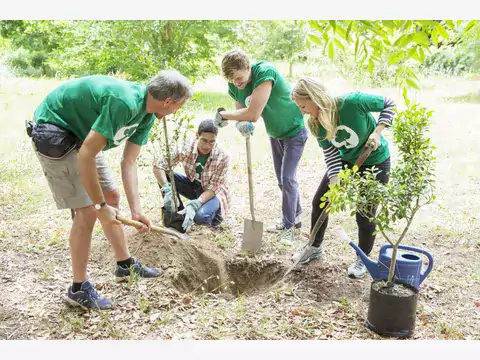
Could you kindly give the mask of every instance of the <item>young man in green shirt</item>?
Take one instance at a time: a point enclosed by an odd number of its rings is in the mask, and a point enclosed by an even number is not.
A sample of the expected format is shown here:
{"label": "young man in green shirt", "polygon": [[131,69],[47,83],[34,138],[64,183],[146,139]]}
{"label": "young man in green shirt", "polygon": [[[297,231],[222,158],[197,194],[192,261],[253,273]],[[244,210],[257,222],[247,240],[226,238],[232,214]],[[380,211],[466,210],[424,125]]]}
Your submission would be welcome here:
{"label": "young man in green shirt", "polygon": [[303,115],[296,105],[290,98],[290,86],[274,66],[266,61],[250,62],[246,54],[240,50],[233,50],[224,55],[222,62],[222,73],[228,81],[228,93],[234,99],[237,110],[229,111],[218,109],[216,116],[216,126],[225,126],[228,120],[236,120],[238,130],[245,136],[253,133],[253,124],[262,116],[271,145],[275,171],[279,186],[282,192],[282,210],[283,218],[279,225],[268,227],[266,231],[282,231],[281,244],[292,244],[294,239],[293,228],[302,226],[299,217],[302,212],[296,175],[296,171],[306,143],[308,135],[304,125]]}
{"label": "young man in green shirt", "polygon": [[[48,182],[58,209],[72,209],[75,213],[69,239],[74,283],[68,288],[67,301],[73,305],[88,309],[107,309],[112,307],[112,302],[98,294],[87,278],[87,268],[93,227],[98,217],[105,234],[113,249],[117,263],[115,274],[119,279],[127,279],[132,271],[142,277],[158,277],[163,271],[142,265],[139,261],[131,257],[126,243],[123,226],[116,218],[120,197],[112,173],[101,152],[125,144],[121,166],[123,184],[133,219],[143,223],[142,233],[150,230],[150,221],[142,212],[138,189],[136,160],[143,145],[147,144],[149,132],[155,119],[175,112],[191,97],[192,91],[188,80],[176,71],[162,71],[151,80],[147,86],[106,76],[89,76],[69,81],[55,89],[47,96],[35,111],[32,138],[35,151]],[[64,150],[63,144],[72,138],[80,145]]]}

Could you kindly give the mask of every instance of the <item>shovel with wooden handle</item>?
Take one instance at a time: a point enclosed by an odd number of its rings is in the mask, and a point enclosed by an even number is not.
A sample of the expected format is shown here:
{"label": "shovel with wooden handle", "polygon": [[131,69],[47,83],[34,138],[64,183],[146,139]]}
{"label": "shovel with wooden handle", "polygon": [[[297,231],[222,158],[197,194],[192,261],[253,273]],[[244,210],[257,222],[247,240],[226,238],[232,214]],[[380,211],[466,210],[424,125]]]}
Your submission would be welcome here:
{"label": "shovel with wooden handle", "polygon": [[[165,228],[160,226],[156,226],[152,225],[150,230],[157,232],[168,235],[176,237],[176,238],[184,240],[189,238],[189,236],[185,234],[182,234],[174,230]],[[141,222],[129,219],[126,218],[120,215],[115,216],[122,224],[132,226],[138,229],[144,226],[145,225]]]}
{"label": "shovel with wooden handle", "polygon": [[246,147],[247,159],[248,173],[249,193],[250,209],[252,220],[244,219],[244,229],[241,250],[250,252],[254,253],[260,249],[262,241],[263,231],[263,223],[255,220],[254,209],[254,197],[253,180],[252,167],[251,156],[250,135],[246,135]]}
{"label": "shovel with wooden handle", "polygon": [[[324,208],[321,214],[317,220],[309,236],[309,241],[307,245],[302,253],[294,263],[287,271],[283,276],[282,279],[286,277],[298,264],[308,249],[312,245],[315,240],[316,235],[318,231],[323,224],[328,215],[330,204],[327,204]],[[362,152],[355,163],[356,167],[361,167],[370,154],[373,150],[375,144],[371,141],[368,146]]]}

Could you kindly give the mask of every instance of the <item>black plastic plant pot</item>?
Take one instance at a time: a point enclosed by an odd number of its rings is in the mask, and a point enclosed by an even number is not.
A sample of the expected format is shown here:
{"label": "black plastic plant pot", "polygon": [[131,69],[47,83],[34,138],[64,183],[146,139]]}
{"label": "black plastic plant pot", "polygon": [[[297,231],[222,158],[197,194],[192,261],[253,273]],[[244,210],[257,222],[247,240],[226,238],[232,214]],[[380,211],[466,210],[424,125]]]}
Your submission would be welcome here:
{"label": "black plastic plant pot", "polygon": [[413,286],[396,282],[394,286],[386,286],[386,281],[374,281],[371,285],[368,314],[367,316],[366,325],[369,329],[380,335],[389,337],[406,338],[410,337],[414,333],[418,295],[418,290]]}

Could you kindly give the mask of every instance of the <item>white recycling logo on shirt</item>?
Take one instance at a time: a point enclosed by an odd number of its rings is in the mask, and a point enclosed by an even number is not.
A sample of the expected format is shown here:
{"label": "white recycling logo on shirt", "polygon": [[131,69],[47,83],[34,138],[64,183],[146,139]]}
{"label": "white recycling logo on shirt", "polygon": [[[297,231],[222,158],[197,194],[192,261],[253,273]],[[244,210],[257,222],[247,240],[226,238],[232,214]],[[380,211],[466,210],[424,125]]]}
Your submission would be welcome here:
{"label": "white recycling logo on shirt", "polygon": [[247,108],[250,104],[251,102],[251,95],[250,95],[245,99],[245,104]]}
{"label": "white recycling logo on shirt", "polygon": [[[201,173],[202,172],[204,167],[200,162],[196,162],[195,166],[197,169],[200,165],[201,169]],[[199,173],[195,173],[195,180],[201,181],[201,178]]]}
{"label": "white recycling logo on shirt", "polygon": [[115,145],[117,146],[119,145],[133,134],[138,126],[138,124],[133,124],[135,125],[127,126],[123,127],[119,129],[115,135],[113,140]]}
{"label": "white recycling logo on shirt", "polygon": [[331,141],[331,142],[335,147],[339,148],[343,146],[348,149],[355,148],[359,143],[359,138],[355,131],[348,127],[344,125],[340,125],[337,129],[337,135],[339,130],[344,130],[351,135],[350,136],[350,137],[340,142],[336,142],[336,138]]}

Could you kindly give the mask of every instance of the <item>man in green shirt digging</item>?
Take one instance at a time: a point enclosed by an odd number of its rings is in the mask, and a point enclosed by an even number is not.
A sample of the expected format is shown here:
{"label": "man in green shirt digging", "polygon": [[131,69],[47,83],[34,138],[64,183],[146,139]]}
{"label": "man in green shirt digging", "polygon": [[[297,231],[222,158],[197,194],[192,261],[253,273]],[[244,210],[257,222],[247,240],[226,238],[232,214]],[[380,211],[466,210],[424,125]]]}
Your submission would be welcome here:
{"label": "man in green shirt digging", "polygon": [[123,184],[133,220],[141,221],[144,225],[140,232],[149,231],[151,224],[142,212],[138,189],[136,160],[143,145],[147,144],[149,132],[155,119],[176,112],[193,94],[187,78],[175,71],[162,71],[145,85],[104,76],[89,76],[69,81],[55,89],[48,95],[34,112],[34,122],[29,129],[35,151],[48,182],[58,209],[73,209],[75,215],[69,239],[74,283],[68,288],[67,301],[73,305],[88,309],[107,309],[112,307],[112,302],[98,294],[87,278],[86,272],[93,228],[98,217],[106,237],[113,249],[117,263],[115,274],[119,280],[128,278],[132,272],[142,277],[157,277],[163,272],[159,269],[150,268],[131,257],[126,243],[123,226],[116,218],[120,197],[113,175],[101,152],[125,144],[121,163]]}

